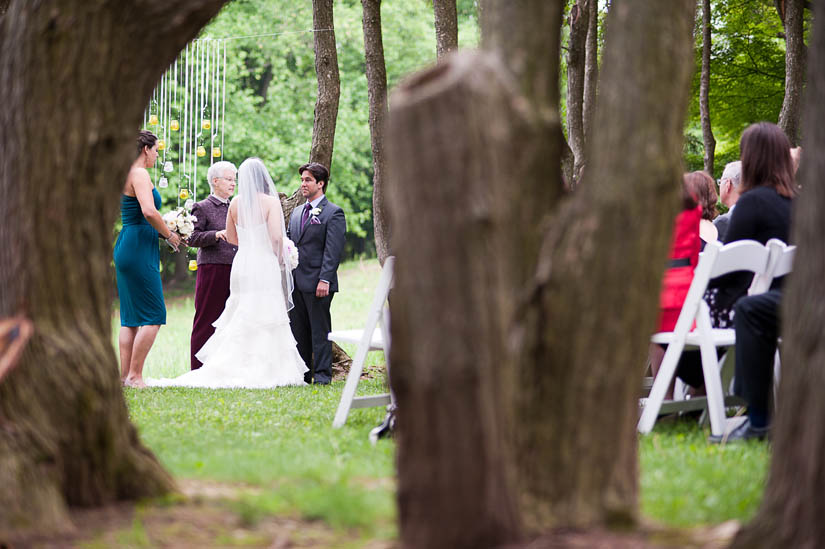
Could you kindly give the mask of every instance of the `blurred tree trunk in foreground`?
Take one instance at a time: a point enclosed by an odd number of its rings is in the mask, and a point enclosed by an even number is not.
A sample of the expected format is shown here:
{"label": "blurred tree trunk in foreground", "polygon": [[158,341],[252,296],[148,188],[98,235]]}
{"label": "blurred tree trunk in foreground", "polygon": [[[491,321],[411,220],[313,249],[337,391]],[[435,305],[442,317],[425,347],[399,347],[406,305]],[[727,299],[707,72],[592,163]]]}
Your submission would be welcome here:
{"label": "blurred tree trunk in foreground", "polygon": [[[663,3],[632,0],[612,4],[591,159],[582,188],[573,195],[565,194],[561,182],[562,143],[558,105],[558,67],[562,1],[485,2],[482,12],[484,52],[463,52],[408,80],[393,94],[389,140],[391,172],[389,192],[397,266],[393,303],[392,344],[393,383],[399,402],[398,495],[401,538],[406,547],[475,547],[509,543],[557,526],[585,527],[633,522],[637,508],[636,417],[640,366],[647,351],[647,334],[654,326],[660,281],[680,185],[682,138],[692,64],[693,0]],[[419,192],[417,181],[439,181],[428,194]],[[543,33],[512,32],[528,28],[545,28]]]}
{"label": "blurred tree trunk in foreground", "polygon": [[387,115],[387,82],[381,23],[381,0],[362,0],[364,41],[369,108],[369,121],[373,167],[373,212],[375,247],[381,265],[390,254],[390,227],[387,217],[384,194],[385,178],[385,130]]}
{"label": "blurred tree trunk in foreground", "polygon": [[34,331],[17,366],[0,382],[0,537],[35,528],[42,533],[68,527],[68,506],[97,506],[120,500],[156,496],[175,489],[171,478],[139,440],[128,415],[119,381],[118,366],[111,340],[111,289],[112,229],[118,213],[119,197],[129,167],[136,155],[135,141],[143,110],[158,79],[184,46],[219,9],[226,0],[145,0],[138,4],[113,1],[46,0],[39,2],[12,1],[0,22],[0,201],[0,237],[5,244],[0,251],[0,318],[21,313],[33,321]]}
{"label": "blurred tree trunk in foreground", "polygon": [[795,200],[792,239],[800,248],[787,283],[782,306],[782,368],[777,401],[777,413],[772,425],[773,456],[762,506],[752,521],[740,533],[732,546],[739,548],[764,548],[787,547],[810,548],[825,546],[825,478],[822,467],[822,457],[825,453],[825,400],[821,397],[825,391],[825,296],[821,293],[822,274],[825,270],[825,249],[822,244],[822,236],[825,232],[825,187],[821,184],[825,171],[825,156],[818,153],[825,148],[825,67],[825,19],[820,11],[815,18],[811,42],[811,61],[809,65],[804,133],[806,141],[798,176],[802,197]]}

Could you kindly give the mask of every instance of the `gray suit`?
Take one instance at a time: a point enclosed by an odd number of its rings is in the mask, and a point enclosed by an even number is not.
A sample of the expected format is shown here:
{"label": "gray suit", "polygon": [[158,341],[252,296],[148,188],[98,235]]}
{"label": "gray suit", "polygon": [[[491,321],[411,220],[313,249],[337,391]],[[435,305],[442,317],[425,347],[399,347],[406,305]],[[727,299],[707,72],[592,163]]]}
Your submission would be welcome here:
{"label": "gray suit", "polygon": [[[333,294],[338,291],[337,269],[343,252],[346,223],[343,210],[323,197],[317,207],[320,211],[308,218],[303,228],[301,227],[304,205],[296,207],[292,213],[287,231],[289,238],[295,243],[299,253],[299,265],[293,272],[295,287],[293,294],[294,308],[289,312],[292,331],[297,343],[298,351],[310,370],[305,376],[305,381],[323,384],[330,383],[332,376],[332,348],[327,336],[331,329],[330,307]],[[329,282],[329,295],[320,299],[314,295],[320,280]]]}
{"label": "gray suit", "polygon": [[718,240],[724,244],[726,235],[730,221],[733,209],[733,206],[726,213],[718,216],[712,221],[717,230],[718,234]]}

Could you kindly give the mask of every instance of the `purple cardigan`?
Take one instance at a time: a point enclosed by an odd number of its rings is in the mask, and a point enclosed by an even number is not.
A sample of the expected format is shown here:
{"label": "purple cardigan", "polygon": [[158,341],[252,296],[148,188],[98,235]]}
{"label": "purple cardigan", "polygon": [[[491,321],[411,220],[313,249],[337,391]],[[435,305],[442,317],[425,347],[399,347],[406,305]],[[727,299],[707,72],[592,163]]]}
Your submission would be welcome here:
{"label": "purple cardigan", "polygon": [[194,204],[191,213],[197,217],[194,229],[188,240],[189,246],[198,248],[197,259],[197,264],[224,264],[231,265],[238,248],[223,240],[216,239],[215,233],[226,228],[226,221],[229,205],[222,202],[211,194],[205,199]]}

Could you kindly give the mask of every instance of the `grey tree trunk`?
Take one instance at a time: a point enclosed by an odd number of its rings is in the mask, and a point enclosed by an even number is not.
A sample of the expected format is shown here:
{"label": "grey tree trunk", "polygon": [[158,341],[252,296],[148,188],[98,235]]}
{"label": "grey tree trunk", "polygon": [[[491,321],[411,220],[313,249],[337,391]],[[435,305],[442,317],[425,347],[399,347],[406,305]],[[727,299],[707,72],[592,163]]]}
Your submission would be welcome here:
{"label": "grey tree trunk", "polygon": [[313,0],[313,17],[315,62],[318,86],[310,158],[310,162],[319,162],[328,168],[333,174],[332,165],[334,140],[340,93],[340,81],[335,38],[332,0]]}
{"label": "grey tree trunk", "polygon": [[0,250],[0,318],[22,313],[34,323],[34,333],[17,365],[0,384],[0,538],[35,527],[40,533],[68,527],[67,507],[103,505],[118,500],[156,496],[174,489],[173,481],[139,440],[128,416],[119,381],[117,361],[111,341],[111,289],[112,229],[118,213],[119,195],[135,153],[136,132],[154,85],[182,48],[220,8],[226,0],[146,0],[138,5],[116,1],[44,0],[40,2],[12,2],[0,21],[0,186],[0,237],[6,244]]}
{"label": "grey tree trunk", "polygon": [[[484,53],[463,52],[402,84],[393,96],[388,140],[391,164],[389,194],[397,257],[392,330],[393,385],[399,400],[398,497],[402,543],[408,547],[493,547],[554,526],[586,527],[634,520],[637,503],[636,423],[639,359],[647,350],[638,330],[654,327],[659,284],[681,179],[682,134],[692,62],[693,0],[664,3],[630,0],[611,9],[602,90],[597,110],[592,163],[580,192],[565,196],[560,179],[562,144],[558,106],[558,66],[562,0],[496,0],[482,4]],[[422,179],[440,181],[430,194],[421,193],[415,184]],[[546,30],[540,34],[511,32],[532,26]],[[643,63],[633,62],[641,48],[651,52]],[[517,192],[501,181],[518,181]]]}
{"label": "grey tree trunk", "polygon": [[445,54],[458,48],[458,28],[457,19],[456,0],[433,0],[435,30],[436,34],[437,58],[441,59]]}
{"label": "grey tree trunk", "polygon": [[569,182],[576,187],[585,159],[584,109],[583,109],[585,92],[586,68],[586,54],[589,26],[590,0],[576,0],[571,7],[569,19],[569,33],[567,63],[567,124],[569,145],[574,155],[573,181]]}
{"label": "grey tree trunk", "polygon": [[702,61],[700,81],[700,114],[704,147],[704,170],[713,177],[714,170],[715,147],[716,143],[712,130],[709,107],[710,70],[711,52],[711,15],[710,0],[703,0],[702,6],[703,16],[703,32]]}
{"label": "grey tree trunk", "polygon": [[369,107],[369,122],[373,163],[373,211],[375,246],[381,265],[390,254],[390,225],[387,217],[384,193],[385,160],[384,155],[384,138],[387,114],[387,82],[381,23],[381,0],[362,0],[364,38]]}
{"label": "grey tree trunk", "polygon": [[783,22],[785,30],[786,52],[785,59],[786,63],[785,74],[785,92],[778,123],[791,141],[792,146],[800,145],[801,139],[801,127],[800,118],[806,66],[806,47],[804,43],[803,31],[805,0],[785,0]]}
{"label": "grey tree trunk", "polygon": [[825,188],[821,184],[825,171],[825,156],[814,153],[825,148],[825,105],[821,99],[825,93],[825,18],[816,16],[812,33],[804,132],[807,145],[797,177],[802,186],[802,197],[795,200],[792,238],[799,248],[793,271],[786,284],[782,307],[782,369],[777,400],[777,413],[772,425],[773,455],[762,505],[756,516],[740,533],[733,544],[735,548],[825,547],[825,499],[821,496],[825,490],[825,477],[822,473],[822,457],[825,453],[825,425],[821,420],[825,411],[822,395],[825,390],[825,340],[822,328],[825,324],[825,307],[820,289],[825,260],[821,239],[825,226]]}
{"label": "grey tree trunk", "polygon": [[599,12],[597,0],[587,0],[591,7],[588,11],[588,23],[587,38],[585,50],[585,74],[583,108],[583,126],[586,145],[591,135],[590,131],[594,114],[597,94],[599,66],[598,59],[599,52],[598,47],[598,18]]}

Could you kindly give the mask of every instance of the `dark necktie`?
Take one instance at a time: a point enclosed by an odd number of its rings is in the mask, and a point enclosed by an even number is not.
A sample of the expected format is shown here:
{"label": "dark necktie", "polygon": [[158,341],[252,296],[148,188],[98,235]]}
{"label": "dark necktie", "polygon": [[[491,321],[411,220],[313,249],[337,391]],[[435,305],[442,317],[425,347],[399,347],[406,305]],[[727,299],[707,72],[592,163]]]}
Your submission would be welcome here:
{"label": "dark necktie", "polygon": [[310,212],[311,208],[311,205],[308,201],[305,205],[301,221],[301,230],[303,231],[309,217]]}

